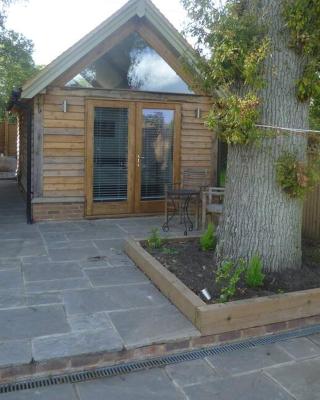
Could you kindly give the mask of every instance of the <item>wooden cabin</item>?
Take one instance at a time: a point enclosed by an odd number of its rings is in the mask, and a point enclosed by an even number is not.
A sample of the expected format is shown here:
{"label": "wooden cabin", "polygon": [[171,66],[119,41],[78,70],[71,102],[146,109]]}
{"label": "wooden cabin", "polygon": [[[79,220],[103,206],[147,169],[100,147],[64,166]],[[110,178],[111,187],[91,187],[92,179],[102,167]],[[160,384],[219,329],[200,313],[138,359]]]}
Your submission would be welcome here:
{"label": "wooden cabin", "polygon": [[183,66],[187,57],[191,62],[195,54],[189,44],[149,0],[131,0],[126,5],[47,66],[36,77],[25,84],[19,98],[14,99],[14,107],[19,113],[18,131],[20,139],[19,178],[20,185],[28,193],[31,217],[33,221],[90,217],[123,216],[163,212],[164,184],[179,181],[183,169],[204,169],[208,171],[209,185],[216,182],[217,142],[213,134],[204,124],[204,118],[210,108],[211,99],[192,89],[192,78]]}

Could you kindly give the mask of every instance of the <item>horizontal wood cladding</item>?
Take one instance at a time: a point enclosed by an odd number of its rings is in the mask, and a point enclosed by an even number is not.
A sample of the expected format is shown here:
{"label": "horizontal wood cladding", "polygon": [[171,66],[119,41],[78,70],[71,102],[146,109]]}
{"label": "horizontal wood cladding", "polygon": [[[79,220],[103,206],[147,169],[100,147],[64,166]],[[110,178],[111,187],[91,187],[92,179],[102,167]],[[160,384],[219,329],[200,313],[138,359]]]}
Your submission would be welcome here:
{"label": "horizontal wood cladding", "polygon": [[[217,142],[215,136],[212,131],[209,130],[205,123],[205,119],[210,109],[210,104],[208,98],[205,104],[197,102],[191,103],[183,103],[182,106],[181,142],[181,170],[192,168],[207,169],[210,179],[210,184],[216,183],[217,148]],[[196,110],[200,107],[201,118],[196,118]]]}
{"label": "horizontal wood cladding", "polygon": [[61,120],[55,119],[57,120],[49,119],[45,119],[44,122],[44,127],[47,128],[84,128],[84,120],[78,121],[80,120],[59,119]]}
{"label": "horizontal wood cladding", "polygon": [[[84,196],[84,168],[85,146],[85,115],[84,98],[71,96],[64,97],[48,94],[44,96],[43,115],[44,134],[43,143],[43,197],[65,197]],[[67,112],[63,112],[63,103],[65,99],[67,102]]]}
{"label": "horizontal wood cladding", "polygon": [[77,120],[84,121],[84,113],[75,112],[71,112],[69,109],[68,112],[65,113],[60,111],[44,111],[44,118],[48,120]]}
{"label": "horizontal wood cladding", "polygon": [[[216,175],[216,143],[213,133],[209,131],[204,121],[210,109],[210,98],[202,96],[192,96],[175,94],[138,92],[106,90],[49,88],[44,96],[43,113],[43,197],[66,197],[85,196],[84,190],[85,176],[84,170],[85,164],[85,126],[86,122],[85,107],[86,98],[93,98],[110,100],[141,101],[145,102],[156,101],[181,104],[181,170],[188,168],[202,168],[207,169],[213,182]],[[196,111],[199,107],[201,111],[201,118],[196,118]],[[63,112],[63,103],[66,99],[67,105],[67,112]]]}

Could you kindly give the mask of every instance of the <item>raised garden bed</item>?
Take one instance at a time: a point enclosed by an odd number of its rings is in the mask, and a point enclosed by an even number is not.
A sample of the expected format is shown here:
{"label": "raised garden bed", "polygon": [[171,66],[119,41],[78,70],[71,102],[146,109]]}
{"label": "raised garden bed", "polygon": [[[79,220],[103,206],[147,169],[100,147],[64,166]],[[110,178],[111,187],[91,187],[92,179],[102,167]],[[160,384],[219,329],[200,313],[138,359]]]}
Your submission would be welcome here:
{"label": "raised garden bed", "polygon": [[[293,320],[313,316],[320,314],[320,249],[311,243],[305,243],[304,265],[300,272],[268,275],[262,288],[254,290],[240,287],[235,296],[234,300],[227,303],[217,303],[219,295],[215,283],[215,266],[213,253],[200,252],[197,238],[170,239],[165,246],[165,250],[151,250],[152,254],[144,248],[144,243],[130,239],[126,242],[126,252],[132,259],[166,296],[180,309],[204,335],[216,334]],[[201,289],[208,288],[213,297],[211,304],[207,304],[198,295]]]}

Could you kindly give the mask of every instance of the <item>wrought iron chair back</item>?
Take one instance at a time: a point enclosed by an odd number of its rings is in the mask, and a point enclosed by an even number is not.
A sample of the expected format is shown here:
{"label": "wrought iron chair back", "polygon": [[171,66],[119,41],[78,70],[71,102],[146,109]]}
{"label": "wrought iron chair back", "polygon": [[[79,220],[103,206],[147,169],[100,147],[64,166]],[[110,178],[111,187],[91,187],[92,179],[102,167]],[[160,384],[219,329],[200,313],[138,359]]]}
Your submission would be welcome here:
{"label": "wrought iron chair back", "polygon": [[[189,217],[189,204],[192,199],[195,204],[194,205],[196,228],[198,228],[199,222],[199,206],[201,199],[201,193],[209,184],[209,174],[207,169],[186,169],[182,171],[181,177],[181,181],[175,182],[171,185],[165,185],[165,222],[162,229],[169,230],[169,222],[176,213],[179,213],[181,223],[184,222],[186,228],[185,233],[187,230],[187,224],[189,224],[189,230],[193,230],[193,224]],[[171,210],[168,209],[171,204]],[[191,196],[190,191],[193,192]]]}

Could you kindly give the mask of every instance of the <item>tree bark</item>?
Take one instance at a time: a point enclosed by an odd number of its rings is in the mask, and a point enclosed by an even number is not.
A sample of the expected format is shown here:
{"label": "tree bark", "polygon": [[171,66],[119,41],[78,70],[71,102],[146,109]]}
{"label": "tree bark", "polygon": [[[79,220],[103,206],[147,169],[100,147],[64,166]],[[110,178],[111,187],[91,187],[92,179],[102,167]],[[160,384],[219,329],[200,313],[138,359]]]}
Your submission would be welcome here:
{"label": "tree bark", "polygon": [[[219,260],[229,259],[234,260],[241,258],[248,259],[257,254],[261,256],[266,271],[278,271],[290,268],[300,268],[301,261],[302,200],[290,198],[277,184],[275,162],[283,151],[295,152],[300,160],[306,160],[307,139],[305,135],[290,134],[262,140],[262,144],[250,145],[230,145],[228,150],[227,179],[224,206],[224,214],[221,219],[218,231],[217,255]],[[259,94],[261,99],[261,124],[293,128],[308,128],[308,104],[299,102],[296,96],[296,82],[302,75],[306,61],[289,47],[289,38],[282,16],[283,0],[260,0],[258,18],[267,26],[271,47],[265,62],[264,75],[266,86]],[[250,0],[252,8],[257,4],[257,0]]]}

